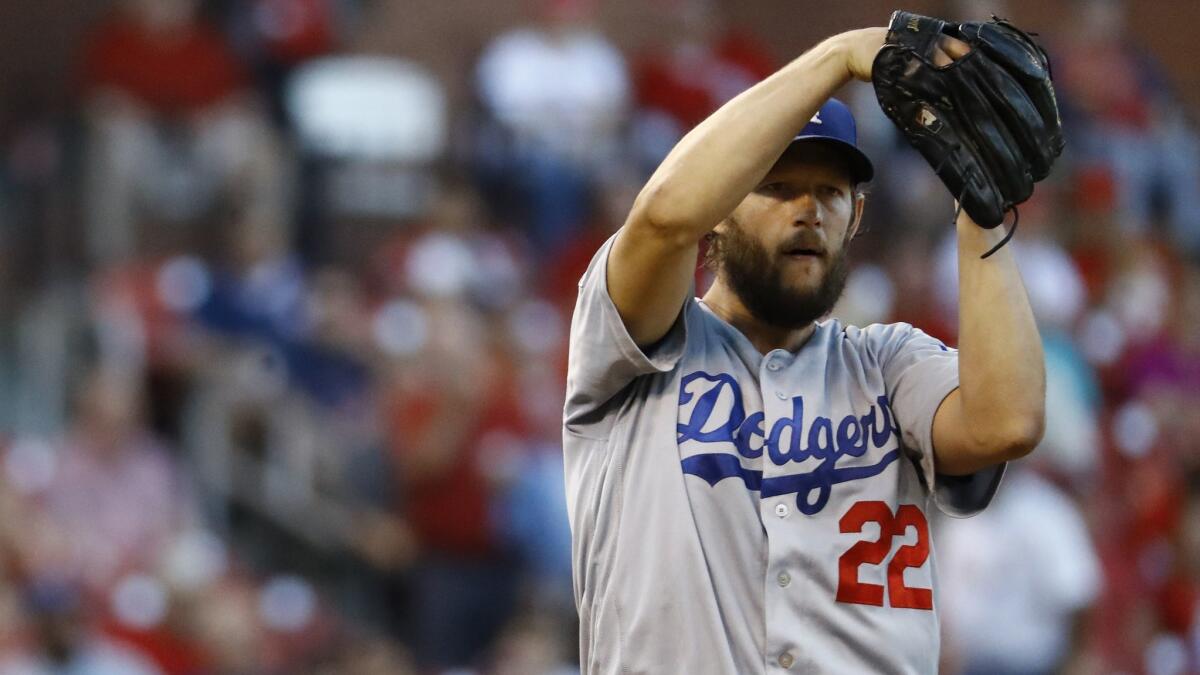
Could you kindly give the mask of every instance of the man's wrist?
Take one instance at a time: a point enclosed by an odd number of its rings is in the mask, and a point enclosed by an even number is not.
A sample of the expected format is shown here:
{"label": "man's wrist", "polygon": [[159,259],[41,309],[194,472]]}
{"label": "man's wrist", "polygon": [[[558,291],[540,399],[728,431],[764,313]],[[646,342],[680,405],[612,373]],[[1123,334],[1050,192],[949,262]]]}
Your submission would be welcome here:
{"label": "man's wrist", "polygon": [[1007,234],[1009,225],[1002,225],[994,228],[986,229],[977,225],[964,213],[958,220],[956,224],[956,231],[959,247],[976,258],[993,249]]}
{"label": "man's wrist", "polygon": [[845,81],[850,81],[856,77],[851,67],[851,61],[853,37],[852,32],[846,32],[831,36],[824,41],[824,45],[843,72]]}
{"label": "man's wrist", "polygon": [[882,47],[886,38],[887,29],[882,27],[872,27],[849,31],[832,36],[827,41],[845,69],[847,79],[856,79],[864,81],[871,81],[871,70],[875,56]]}

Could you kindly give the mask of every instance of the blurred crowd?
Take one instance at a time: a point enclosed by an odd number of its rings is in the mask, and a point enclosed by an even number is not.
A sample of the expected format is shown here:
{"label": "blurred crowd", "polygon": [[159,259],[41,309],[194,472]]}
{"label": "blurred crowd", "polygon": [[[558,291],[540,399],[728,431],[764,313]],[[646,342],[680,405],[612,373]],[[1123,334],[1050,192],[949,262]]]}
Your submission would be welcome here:
{"label": "blurred crowd", "polygon": [[[355,34],[380,19],[366,0],[117,0],[75,49],[76,98],[68,111],[16,104],[0,118],[0,675],[162,675],[483,673],[529,675],[578,672],[560,441],[566,334],[577,280],[597,246],[619,226],[640,185],[681,135],[718,106],[772,71],[783,59],[709,0],[663,0],[654,7],[673,28],[651,47],[623,52],[597,22],[598,0],[530,0],[526,21],[479,44],[469,96],[458,96],[424,64],[361,50]],[[1156,61],[1127,37],[1123,2],[1078,2],[1076,30],[1047,32],[1069,145],[1058,170],[1021,209],[1015,248],[1045,343],[1048,380],[1047,434],[1038,452],[1010,468],[996,502],[976,519],[935,523],[947,673],[1200,673],[1200,416],[1191,416],[1200,401],[1200,132]],[[844,92],[858,117],[862,144],[878,168],[846,293],[834,314],[850,323],[908,321],[953,344],[957,299],[951,200],[879,111],[868,86]],[[962,2],[957,11],[1000,12],[999,3]]]}

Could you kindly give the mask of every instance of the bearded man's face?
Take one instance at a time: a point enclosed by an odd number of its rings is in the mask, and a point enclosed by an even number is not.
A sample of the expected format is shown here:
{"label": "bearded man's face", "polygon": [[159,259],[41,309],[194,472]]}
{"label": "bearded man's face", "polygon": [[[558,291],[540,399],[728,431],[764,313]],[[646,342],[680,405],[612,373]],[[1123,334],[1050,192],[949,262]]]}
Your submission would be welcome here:
{"label": "bearded man's face", "polygon": [[861,208],[861,199],[850,182],[848,171],[834,149],[814,143],[800,152],[788,152],[714,233],[709,260],[725,283],[735,292],[748,310],[759,320],[776,327],[791,329],[805,326],[830,312],[844,289],[848,271],[846,245],[854,233]]}

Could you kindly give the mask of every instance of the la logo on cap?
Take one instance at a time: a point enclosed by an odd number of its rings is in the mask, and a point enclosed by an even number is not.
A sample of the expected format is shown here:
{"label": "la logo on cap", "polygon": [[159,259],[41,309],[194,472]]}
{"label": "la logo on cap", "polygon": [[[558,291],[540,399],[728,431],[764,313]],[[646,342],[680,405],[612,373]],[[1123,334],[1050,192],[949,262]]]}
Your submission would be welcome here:
{"label": "la logo on cap", "polygon": [[824,124],[820,118],[820,111],[818,110],[813,116],[809,122],[813,124],[819,124],[817,125]]}

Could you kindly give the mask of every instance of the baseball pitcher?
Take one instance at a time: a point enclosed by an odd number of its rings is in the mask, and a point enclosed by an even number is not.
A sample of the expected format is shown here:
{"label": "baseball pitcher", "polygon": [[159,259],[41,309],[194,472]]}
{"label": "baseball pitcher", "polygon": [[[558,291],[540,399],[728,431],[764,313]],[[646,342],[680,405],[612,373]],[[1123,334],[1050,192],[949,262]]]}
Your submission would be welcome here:
{"label": "baseball pitcher", "polygon": [[[829,38],[721,108],[682,139],[641,191],[623,227],[598,251],[582,279],[572,325],[564,442],[583,673],[934,673],[938,667],[939,634],[930,509],[964,517],[983,509],[996,491],[1006,462],[1030,453],[1042,434],[1044,407],[1043,356],[1032,313],[1001,224],[1063,149],[1046,54],[1025,34],[1003,20],[959,25],[897,11],[888,27],[856,30]],[[909,324],[850,326],[826,319],[847,277],[846,253],[858,229],[874,167],[858,146],[850,109],[830,96],[852,78],[872,81],[883,109],[931,164],[958,202],[959,344],[954,350]],[[693,296],[699,244],[705,239],[716,280],[701,299]]]}

